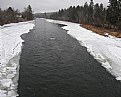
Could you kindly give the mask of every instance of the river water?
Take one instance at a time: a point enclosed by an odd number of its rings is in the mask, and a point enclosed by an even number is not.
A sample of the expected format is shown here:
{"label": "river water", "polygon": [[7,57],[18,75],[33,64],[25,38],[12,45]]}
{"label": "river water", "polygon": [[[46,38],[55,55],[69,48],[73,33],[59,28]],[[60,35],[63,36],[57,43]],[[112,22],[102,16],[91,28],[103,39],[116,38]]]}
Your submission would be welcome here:
{"label": "river water", "polygon": [[101,64],[96,61],[87,51],[85,47],[80,46],[80,45],[77,40],[69,36],[66,32],[66,31],[61,28],[60,25],[53,24],[46,21],[42,19],[37,19],[36,22],[36,27],[29,33],[21,36],[24,41],[23,47],[20,60],[20,65],[19,84],[18,89],[19,97],[121,97],[121,83],[115,80],[115,78],[111,75],[102,67],[101,68]]}

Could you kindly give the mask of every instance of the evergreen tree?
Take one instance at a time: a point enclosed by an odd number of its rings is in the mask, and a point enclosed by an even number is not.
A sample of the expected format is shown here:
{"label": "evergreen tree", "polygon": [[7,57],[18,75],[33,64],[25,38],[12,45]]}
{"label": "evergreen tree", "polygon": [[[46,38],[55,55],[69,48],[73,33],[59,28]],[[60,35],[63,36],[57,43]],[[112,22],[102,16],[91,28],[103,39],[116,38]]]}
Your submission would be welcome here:
{"label": "evergreen tree", "polygon": [[98,3],[94,5],[94,19],[95,23],[93,23],[97,26],[104,26],[102,25],[104,22],[105,14],[102,12],[104,11],[103,4],[101,4],[99,5]]}
{"label": "evergreen tree", "polygon": [[9,7],[6,11],[6,22],[9,23],[14,22],[15,17],[14,10],[12,7]]}
{"label": "evergreen tree", "polygon": [[73,7],[71,5],[68,10],[67,17],[68,15],[69,21],[71,21],[73,20]]}
{"label": "evergreen tree", "polygon": [[33,19],[33,15],[31,6],[29,5],[28,4],[27,10],[28,14],[27,12],[28,16],[27,17],[28,20],[32,20]]}
{"label": "evergreen tree", "polygon": [[118,30],[120,30],[121,32],[121,0],[118,0],[119,10],[118,23]]}
{"label": "evergreen tree", "polygon": [[94,5],[94,24],[97,26],[99,26],[100,18],[100,7],[98,3]]}
{"label": "evergreen tree", "polygon": [[71,6],[67,9],[63,10],[64,9],[60,10],[59,9],[58,15],[55,14],[51,16],[56,16],[56,19],[65,20],[73,22],[75,22],[89,24],[94,25],[100,27],[117,28],[121,30],[121,0],[109,0],[109,5],[107,9],[103,7],[103,4],[98,4],[98,3],[94,5],[94,4],[93,0],[90,0],[89,6],[87,2],[85,2],[84,6],[80,6],[74,7],[76,6]]}
{"label": "evergreen tree", "polygon": [[109,5],[107,11],[107,17],[106,15],[107,22],[108,20],[111,25],[116,25],[116,24],[118,21],[119,12],[119,8],[118,1],[116,0],[109,0]]}
{"label": "evergreen tree", "polygon": [[89,14],[88,9],[89,7],[87,2],[85,2],[83,12],[83,18],[81,18],[85,21],[82,22],[86,23],[89,23]]}
{"label": "evergreen tree", "polygon": [[64,10],[62,9],[60,10],[59,10],[58,14],[58,18],[59,20],[63,19],[64,15]]}
{"label": "evergreen tree", "polygon": [[27,8],[25,8],[25,11],[23,13],[23,18],[27,19],[28,20],[32,20],[33,19],[33,15],[31,6],[29,4]]}
{"label": "evergreen tree", "polygon": [[81,11],[81,7],[78,5],[76,8],[77,21],[78,22],[80,23]]}
{"label": "evergreen tree", "polygon": [[119,22],[121,22],[121,0],[118,1],[119,9]]}
{"label": "evergreen tree", "polygon": [[94,9],[93,11],[94,5],[94,4],[93,0],[90,1],[88,12],[89,14],[89,23],[92,24],[93,22],[93,13]]}
{"label": "evergreen tree", "polygon": [[3,25],[3,13],[0,7],[0,25]]}
{"label": "evergreen tree", "polygon": [[103,4],[101,2],[100,7],[100,18],[103,22],[104,21],[104,17],[105,17]]}

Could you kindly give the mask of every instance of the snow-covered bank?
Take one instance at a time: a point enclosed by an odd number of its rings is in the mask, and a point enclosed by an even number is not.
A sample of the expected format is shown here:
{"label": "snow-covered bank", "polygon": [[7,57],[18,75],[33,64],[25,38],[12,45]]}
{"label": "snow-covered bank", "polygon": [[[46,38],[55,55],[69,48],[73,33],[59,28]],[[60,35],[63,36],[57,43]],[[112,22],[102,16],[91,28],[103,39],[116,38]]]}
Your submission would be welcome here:
{"label": "snow-covered bank", "polygon": [[91,31],[84,28],[80,27],[80,24],[73,23],[69,22],[53,20],[46,20],[49,22],[61,24],[68,25],[61,28],[64,28],[62,29],[68,30],[67,33],[78,40],[81,45],[86,47],[88,52],[96,59],[102,64],[102,66],[106,68],[111,74],[115,76],[117,80],[121,80],[121,38],[111,37],[113,36],[106,37],[96,34]]}
{"label": "snow-covered bank", "polygon": [[17,95],[17,85],[18,77],[19,65],[19,61],[21,49],[22,43],[23,41],[20,36],[21,35],[25,33],[28,33],[30,29],[33,29],[34,25],[34,21],[30,21],[30,22],[13,23],[5,25],[0,27],[0,97],[16,97]]}

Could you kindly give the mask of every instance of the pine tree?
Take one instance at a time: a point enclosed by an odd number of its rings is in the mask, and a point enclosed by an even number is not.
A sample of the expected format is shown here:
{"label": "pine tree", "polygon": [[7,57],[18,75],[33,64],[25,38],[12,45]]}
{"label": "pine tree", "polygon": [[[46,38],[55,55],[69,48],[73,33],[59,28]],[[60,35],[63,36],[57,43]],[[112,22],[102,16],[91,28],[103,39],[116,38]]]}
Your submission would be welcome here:
{"label": "pine tree", "polygon": [[11,7],[9,7],[6,11],[6,22],[9,23],[14,22],[15,15],[14,14],[14,9]]}
{"label": "pine tree", "polygon": [[83,18],[81,18],[85,21],[82,22],[86,23],[89,23],[89,14],[88,9],[89,7],[87,2],[85,2],[83,12]]}
{"label": "pine tree", "polygon": [[33,18],[33,16],[32,9],[30,5],[28,5],[28,7],[24,9],[23,15],[23,19],[24,18],[28,20],[32,20]]}
{"label": "pine tree", "polygon": [[74,22],[75,20],[75,5],[74,7],[70,6],[68,9],[68,11],[67,15],[69,19],[69,21]]}
{"label": "pine tree", "polygon": [[103,12],[104,12],[104,8],[102,2],[100,5],[100,18],[103,22],[105,16]]}
{"label": "pine tree", "polygon": [[89,14],[89,23],[92,24],[93,22],[93,13],[94,9],[93,11],[94,5],[94,4],[93,0],[90,1],[88,12]]}
{"label": "pine tree", "polygon": [[107,11],[107,17],[106,15],[107,22],[108,20],[111,25],[116,25],[116,24],[118,21],[119,12],[119,8],[118,1],[116,0],[109,0],[109,5]]}
{"label": "pine tree", "polygon": [[3,25],[3,13],[0,7],[0,25]]}
{"label": "pine tree", "polygon": [[28,16],[27,17],[28,20],[32,20],[33,18],[32,9],[30,5],[28,5],[27,10],[28,14],[27,12]]}
{"label": "pine tree", "polygon": [[59,18],[63,17],[64,13],[64,10],[62,8],[60,11],[59,9],[58,16],[59,17],[61,17]]}
{"label": "pine tree", "polygon": [[119,22],[121,22],[121,0],[118,1],[119,9]]}
{"label": "pine tree", "polygon": [[100,7],[98,3],[94,5],[94,24],[97,26],[99,26],[100,18]]}
{"label": "pine tree", "polygon": [[104,26],[102,25],[104,22],[105,15],[104,12],[103,4],[101,4],[99,5],[98,3],[94,5],[94,19],[95,23],[93,23],[97,26]]}

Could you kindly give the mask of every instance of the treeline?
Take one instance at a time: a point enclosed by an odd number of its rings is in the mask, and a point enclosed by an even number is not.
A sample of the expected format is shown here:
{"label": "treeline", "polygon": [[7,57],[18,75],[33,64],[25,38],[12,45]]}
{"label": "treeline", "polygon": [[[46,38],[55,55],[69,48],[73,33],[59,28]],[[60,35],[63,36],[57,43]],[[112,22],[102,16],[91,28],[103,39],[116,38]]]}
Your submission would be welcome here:
{"label": "treeline", "polygon": [[55,13],[50,16],[50,18],[54,19],[63,20],[84,24],[88,24],[93,25],[99,27],[103,27],[112,29],[121,30],[121,0],[109,0],[109,6],[106,7],[106,8],[102,5],[104,4],[100,4],[98,3],[94,4],[93,0],[91,0],[89,3],[85,2],[84,6],[70,6],[70,7],[66,9],[62,9]]}
{"label": "treeline", "polygon": [[25,11],[21,12],[17,9],[16,11],[14,8],[10,7],[8,9],[4,10],[0,9],[0,25],[2,25],[10,23],[14,23],[23,21],[32,20],[33,18],[32,9],[30,5],[28,5],[28,7],[23,10]]}

